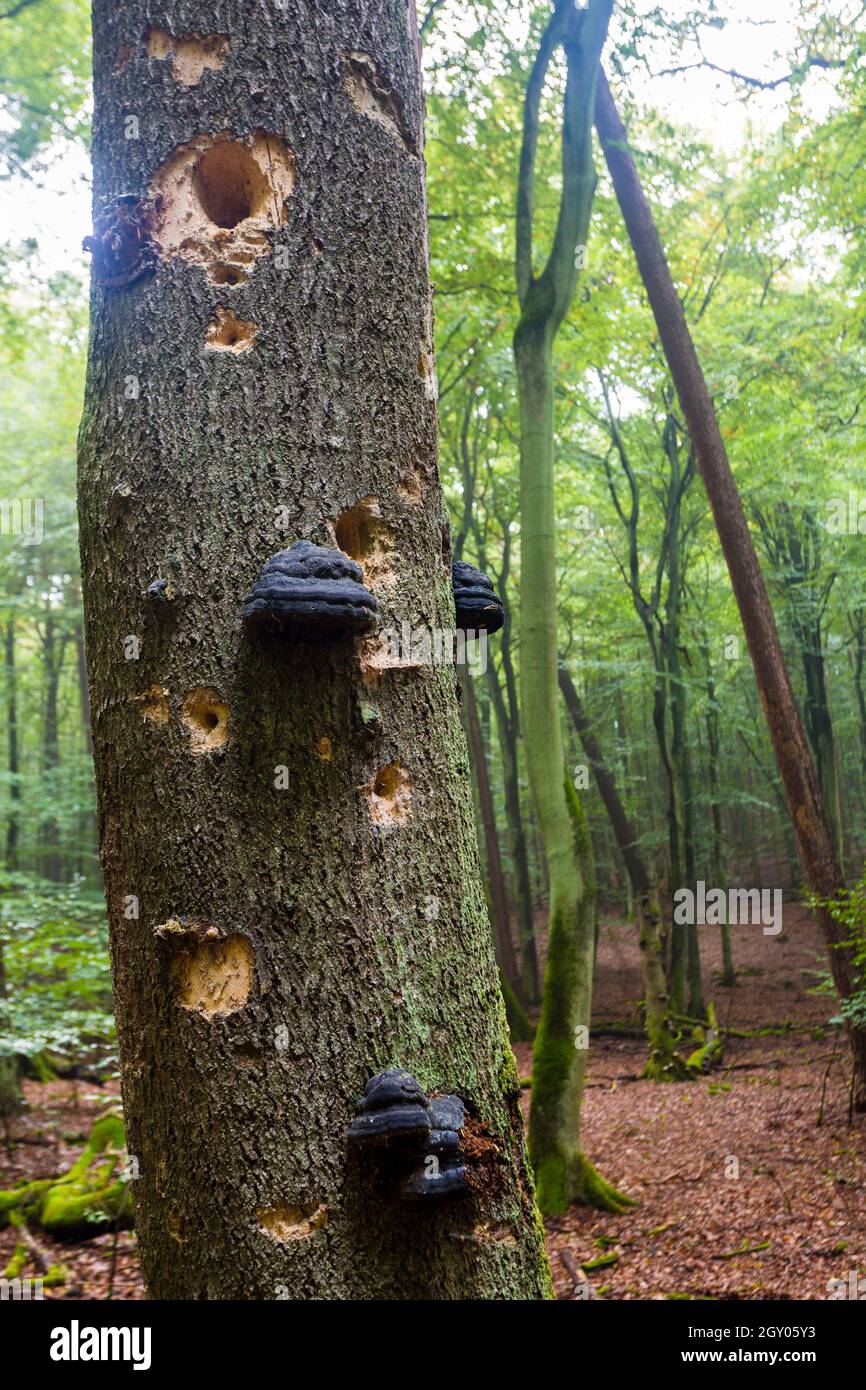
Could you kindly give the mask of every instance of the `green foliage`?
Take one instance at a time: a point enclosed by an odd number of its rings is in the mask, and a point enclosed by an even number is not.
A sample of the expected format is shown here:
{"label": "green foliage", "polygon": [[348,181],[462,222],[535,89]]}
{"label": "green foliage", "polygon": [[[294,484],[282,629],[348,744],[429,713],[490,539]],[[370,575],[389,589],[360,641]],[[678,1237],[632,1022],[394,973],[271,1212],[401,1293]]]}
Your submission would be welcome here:
{"label": "green foliage", "polygon": [[90,126],[87,110],[90,86],[90,47],[89,4],[83,0],[8,0],[0,17],[0,112],[2,116],[0,143],[0,175],[15,174],[33,176],[33,162],[48,146],[60,140],[85,139]]}
{"label": "green foliage", "polygon": [[78,879],[67,885],[54,885],[17,876],[5,876],[0,883],[0,947],[5,967],[8,997],[0,1002],[0,1055],[34,1056],[45,1051],[72,1059],[86,1053],[107,1060],[114,1037],[105,912],[102,896],[85,890]]}
{"label": "green foliage", "polygon": [[[806,900],[812,911],[823,907],[845,930],[845,939],[839,946],[851,947],[857,977],[857,987],[853,993],[841,1001],[838,1014],[830,1021],[836,1024],[845,1023],[858,1028],[866,1028],[866,865],[863,873],[856,883],[833,899],[823,900],[811,896]],[[835,988],[830,969],[818,970],[818,992],[835,995]]]}

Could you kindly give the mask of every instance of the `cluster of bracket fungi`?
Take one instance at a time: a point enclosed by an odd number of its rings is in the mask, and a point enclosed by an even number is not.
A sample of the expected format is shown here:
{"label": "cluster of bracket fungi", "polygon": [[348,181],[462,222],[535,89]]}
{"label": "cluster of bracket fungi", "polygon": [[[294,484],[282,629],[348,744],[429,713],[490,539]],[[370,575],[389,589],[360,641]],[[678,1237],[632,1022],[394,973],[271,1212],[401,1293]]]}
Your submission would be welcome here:
{"label": "cluster of bracket fungi", "polygon": [[505,619],[504,609],[501,601],[495,593],[488,577],[468,562],[457,561],[452,564],[452,586],[455,603],[458,630],[468,630],[496,632],[503,626]]}
{"label": "cluster of bracket fungi", "polygon": [[288,636],[302,639],[320,636],[337,639],[368,632],[376,625],[379,603],[364,585],[361,566],[341,551],[318,546],[302,539],[272,557],[261,570],[244,604],[242,615],[246,624],[282,632]]}
{"label": "cluster of bracket fungi", "polygon": [[384,1150],[397,1159],[398,1195],[402,1201],[426,1201],[462,1195],[467,1191],[466,1173],[461,1153],[461,1134],[465,1121],[464,1104],[456,1094],[429,1098],[413,1074],[401,1069],[390,1069],[373,1076],[367,1083],[359,1113],[348,1129],[348,1142],[362,1149]]}
{"label": "cluster of bracket fungi", "polygon": [[[318,637],[337,639],[368,633],[376,626],[379,606],[373,594],[364,586],[362,566],[340,551],[300,540],[266,561],[244,603],[242,617],[249,626],[275,631],[298,641]],[[470,564],[460,561],[451,566],[457,629],[496,632],[504,623],[504,609],[487,576]]]}

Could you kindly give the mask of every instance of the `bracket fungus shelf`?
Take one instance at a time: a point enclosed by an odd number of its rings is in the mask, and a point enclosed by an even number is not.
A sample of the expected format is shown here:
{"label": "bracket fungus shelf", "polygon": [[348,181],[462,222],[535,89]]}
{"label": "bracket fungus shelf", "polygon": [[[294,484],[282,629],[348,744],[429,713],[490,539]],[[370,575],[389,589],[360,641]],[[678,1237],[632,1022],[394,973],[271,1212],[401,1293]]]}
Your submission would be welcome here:
{"label": "bracket fungus shelf", "polygon": [[338,639],[368,632],[376,626],[379,602],[362,583],[363,573],[360,565],[341,552],[302,540],[273,556],[263,567],[244,604],[242,617],[249,627],[275,631],[295,640]]}
{"label": "bracket fungus shelf", "polygon": [[468,562],[457,561],[452,564],[452,585],[456,611],[457,629],[496,632],[503,626],[505,619],[504,607],[496,594],[488,577]]}
{"label": "bracket fungus shelf", "polygon": [[429,1098],[413,1075],[401,1069],[391,1069],[376,1075],[367,1083],[359,1113],[350,1125],[347,1137],[351,1145],[362,1150],[389,1151],[397,1160],[395,1195],[401,1200],[420,1201],[463,1195],[468,1189],[461,1149],[461,1135],[465,1121],[464,1103],[455,1095]]}

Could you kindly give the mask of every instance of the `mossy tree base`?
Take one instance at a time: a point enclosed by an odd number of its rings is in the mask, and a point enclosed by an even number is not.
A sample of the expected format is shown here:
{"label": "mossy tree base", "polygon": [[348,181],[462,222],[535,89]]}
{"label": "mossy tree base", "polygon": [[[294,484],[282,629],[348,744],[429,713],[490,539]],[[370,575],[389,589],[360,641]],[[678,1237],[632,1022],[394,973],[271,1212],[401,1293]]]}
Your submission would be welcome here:
{"label": "mossy tree base", "polygon": [[674,1051],[654,1049],[650,1052],[640,1079],[656,1082],[666,1082],[681,1083],[694,1079],[694,1073],[682,1057]]}
{"label": "mossy tree base", "polygon": [[636,1201],[620,1191],[603,1178],[583,1152],[569,1158],[562,1155],[550,1155],[536,1172],[537,1198],[544,1217],[561,1216],[571,1204],[580,1205],[621,1215],[637,1205]]}

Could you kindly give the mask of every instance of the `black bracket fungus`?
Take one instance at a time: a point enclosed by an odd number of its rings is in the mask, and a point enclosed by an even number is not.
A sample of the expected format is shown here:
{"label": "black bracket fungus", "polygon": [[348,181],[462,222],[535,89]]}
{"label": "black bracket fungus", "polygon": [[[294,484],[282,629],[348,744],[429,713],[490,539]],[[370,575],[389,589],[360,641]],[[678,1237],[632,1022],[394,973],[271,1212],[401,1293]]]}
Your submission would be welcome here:
{"label": "black bracket fungus", "polygon": [[502,602],[495,593],[489,578],[469,563],[457,560],[452,566],[452,582],[458,630],[467,630],[496,632],[504,625],[505,617]]}
{"label": "black bracket fungus", "polygon": [[119,289],[127,287],[155,268],[156,252],[150,236],[151,204],[134,194],[121,194],[108,202],[95,217],[93,234],[84,238],[82,248],[92,253],[94,279],[107,289]]}
{"label": "black bracket fungus", "polygon": [[408,1072],[398,1069],[392,1069],[376,1075],[367,1083],[359,1114],[349,1128],[348,1137],[351,1142],[373,1142],[384,1145],[410,1138],[414,1139],[429,1135],[431,1127],[428,1111],[429,1101],[416,1079]]}
{"label": "black bracket fungus", "polygon": [[431,1129],[423,1147],[422,1160],[406,1181],[403,1191],[404,1197],[411,1200],[427,1200],[460,1195],[468,1190],[466,1172],[461,1153],[461,1134],[465,1121],[465,1110],[462,1102],[457,1096],[449,1095],[430,1100],[429,1114]]}
{"label": "black bracket fungus", "polygon": [[391,1069],[376,1075],[367,1083],[360,1111],[348,1130],[349,1143],[390,1150],[398,1161],[390,1176],[396,1179],[396,1192],[401,1199],[415,1201],[461,1194],[469,1190],[461,1151],[461,1134],[465,1121],[464,1103],[455,1095],[429,1099],[415,1077],[402,1069]]}
{"label": "black bracket fungus", "polygon": [[341,552],[302,540],[273,556],[263,567],[244,603],[242,617],[248,625],[279,631],[298,640],[310,640],[319,637],[337,639],[370,631],[377,624],[378,602],[364,585],[362,566]]}

